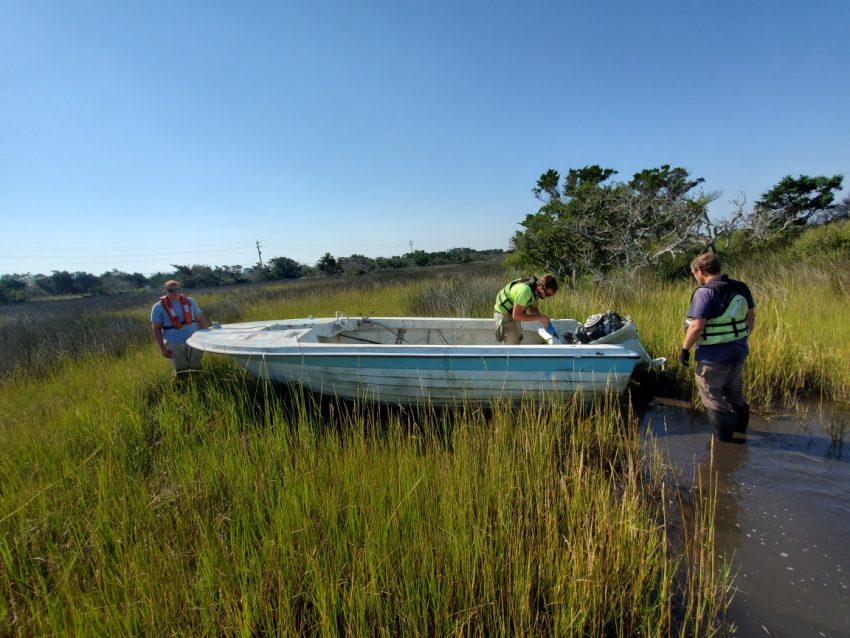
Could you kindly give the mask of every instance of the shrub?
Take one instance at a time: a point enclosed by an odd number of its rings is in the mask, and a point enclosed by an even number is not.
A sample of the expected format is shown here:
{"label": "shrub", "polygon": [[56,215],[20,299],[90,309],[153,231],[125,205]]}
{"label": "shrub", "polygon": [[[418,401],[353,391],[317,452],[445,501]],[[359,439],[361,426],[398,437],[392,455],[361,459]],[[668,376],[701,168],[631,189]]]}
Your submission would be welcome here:
{"label": "shrub", "polygon": [[815,227],[808,230],[788,248],[791,255],[802,260],[813,262],[829,259],[845,259],[850,258],[850,220],[843,221]]}

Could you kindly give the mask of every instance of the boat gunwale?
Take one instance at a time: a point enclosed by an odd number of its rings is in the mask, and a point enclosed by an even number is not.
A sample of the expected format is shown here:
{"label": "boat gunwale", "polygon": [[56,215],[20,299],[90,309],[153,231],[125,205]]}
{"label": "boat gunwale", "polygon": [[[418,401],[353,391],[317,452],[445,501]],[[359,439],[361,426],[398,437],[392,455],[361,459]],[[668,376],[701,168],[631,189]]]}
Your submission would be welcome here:
{"label": "boat gunwale", "polygon": [[[345,343],[317,340],[321,338],[346,338],[346,333],[352,333],[371,324],[376,327],[410,330],[409,323],[427,324],[412,329],[439,330],[453,326],[464,329],[481,330],[492,323],[491,319],[481,318],[421,317],[380,317],[335,319],[326,317],[304,318],[233,323],[214,326],[195,332],[190,339],[190,346],[215,354],[243,357],[384,357],[477,359],[481,358],[498,359],[642,359],[641,354],[622,343],[585,343],[553,344],[543,343],[525,344],[473,343]],[[316,334],[316,328],[336,327],[332,335]],[[409,325],[391,327],[384,324],[397,322]],[[252,343],[247,340],[253,337],[260,339]],[[628,326],[632,324],[631,318],[626,317]],[[262,343],[274,339],[276,344]],[[309,335],[310,340],[302,340]]]}
{"label": "boat gunwale", "polygon": [[364,356],[385,357],[442,358],[449,356],[456,358],[563,358],[567,359],[588,358],[615,358],[638,359],[642,357],[639,353],[617,344],[572,344],[496,345],[404,344],[361,344],[303,343],[293,340],[292,345],[270,346],[258,345],[254,348],[246,348],[240,344],[230,347],[202,339],[203,350],[210,353],[240,356],[274,357],[285,356],[343,356],[360,357]]}

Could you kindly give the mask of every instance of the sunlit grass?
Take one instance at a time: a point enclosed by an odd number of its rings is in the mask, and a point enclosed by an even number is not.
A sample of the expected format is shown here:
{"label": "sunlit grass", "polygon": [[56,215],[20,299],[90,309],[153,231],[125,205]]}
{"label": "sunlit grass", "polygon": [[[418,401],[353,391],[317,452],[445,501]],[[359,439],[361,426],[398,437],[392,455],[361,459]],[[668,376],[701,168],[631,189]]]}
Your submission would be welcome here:
{"label": "sunlit grass", "polygon": [[[832,265],[789,266],[770,264],[729,272],[749,283],[757,303],[757,327],[750,340],[751,354],[743,376],[748,396],[757,405],[788,403],[802,397],[850,402],[850,322],[844,321],[850,286],[850,271]],[[472,265],[428,271],[349,279],[302,281],[204,291],[196,295],[210,321],[227,322],[315,316],[333,316],[339,310],[353,317],[369,315],[466,316],[491,317],[495,294],[511,276],[492,265]],[[0,382],[13,376],[42,378],[84,353],[122,354],[129,347],[151,343],[148,314],[155,295],[130,307],[122,296],[114,309],[108,300],[78,300],[80,311],[66,302],[53,306],[41,304],[0,316]],[[603,282],[580,281],[576,290],[563,285],[558,295],[542,303],[543,311],[551,316],[585,320],[588,316],[611,309],[633,317],[645,348],[654,357],[667,357],[682,389],[691,392],[690,372],[675,365],[683,333],[683,321],[694,285],[692,281],[668,282],[649,274],[630,277],[616,277]]]}
{"label": "sunlit grass", "polygon": [[[149,341],[147,300],[142,307],[115,308],[115,316],[130,319],[114,350],[82,347],[58,360],[47,348],[37,370],[6,374],[0,392],[0,625],[20,635],[179,633],[195,635],[227,634],[608,635],[712,634],[729,601],[729,567],[716,561],[713,540],[714,487],[709,483],[686,503],[673,493],[659,454],[642,443],[634,421],[614,403],[529,402],[518,408],[388,411],[362,404],[336,407],[249,380],[227,360],[208,356],[200,379],[178,386],[169,381],[169,367]],[[751,284],[759,309],[745,381],[753,402],[787,401],[799,395],[846,400],[850,379],[845,286],[823,271],[775,268],[732,273]],[[457,270],[430,277],[299,283],[201,293],[198,297],[210,320],[228,321],[347,314],[490,316],[494,294],[509,278],[503,272]],[[544,303],[544,313],[580,319],[610,309],[632,316],[651,355],[675,357],[692,285],[641,277],[568,289]],[[665,533],[671,517],[688,521],[681,542],[671,545]],[[51,323],[56,339],[73,340],[75,323]]]}
{"label": "sunlit grass", "polygon": [[[684,552],[669,547],[663,513],[652,505],[665,481],[661,466],[643,454],[636,426],[613,401],[593,404],[536,401],[519,407],[395,410],[325,403],[249,380],[226,362],[209,362],[203,377],[181,385],[169,383],[159,360],[147,352],[135,352],[101,366],[82,361],[72,375],[29,386],[35,394],[2,395],[4,409],[31,405],[0,430],[5,455],[0,476],[0,616],[14,632],[29,635],[78,633],[137,634],[151,629],[199,635],[227,633],[292,635],[317,634],[646,635],[713,626],[727,589],[710,575],[691,572]],[[699,527],[699,552],[712,552],[711,526]]]}
{"label": "sunlit grass", "polygon": [[[749,284],[756,301],[756,328],[749,340],[750,354],[744,373],[745,391],[752,402],[758,405],[787,404],[804,397],[846,402],[850,401],[850,325],[844,318],[848,309],[847,285],[835,271],[835,266],[819,268],[770,265],[729,273]],[[675,360],[681,347],[684,320],[695,283],[688,281],[673,283],[660,280],[650,274],[637,277],[617,279],[596,285],[582,283],[577,290],[566,290],[546,302],[546,312],[554,316],[565,316],[582,319],[594,313],[613,309],[634,319],[644,346],[654,357],[668,357],[681,378],[688,379],[690,371],[676,367]]]}

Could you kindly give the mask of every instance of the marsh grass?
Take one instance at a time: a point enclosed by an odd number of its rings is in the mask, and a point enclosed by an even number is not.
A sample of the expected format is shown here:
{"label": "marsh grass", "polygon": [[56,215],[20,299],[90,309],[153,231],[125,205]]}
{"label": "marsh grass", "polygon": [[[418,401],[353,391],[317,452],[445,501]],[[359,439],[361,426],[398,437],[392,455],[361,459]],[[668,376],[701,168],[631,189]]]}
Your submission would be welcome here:
{"label": "marsh grass", "polygon": [[4,393],[2,409],[31,405],[0,430],[4,452],[0,481],[0,620],[11,634],[356,635],[395,634],[434,635],[710,635],[729,588],[711,572],[693,571],[690,561],[703,555],[700,570],[714,550],[710,520],[701,518],[683,549],[671,547],[660,502],[665,477],[659,464],[643,453],[635,421],[613,400],[592,403],[531,400],[520,406],[395,409],[329,401],[247,379],[225,361],[210,361],[203,376],[179,385],[168,382],[157,359],[144,351],[132,351],[97,368],[91,361],[79,361],[71,376],[20,386],[14,397]]}
{"label": "marsh grass", "polygon": [[844,438],[850,423],[847,412],[843,410],[834,410],[831,405],[826,405],[822,402],[818,402],[816,409],[809,415],[809,406],[802,407],[800,411],[804,416],[803,424],[806,431],[810,429],[810,420],[819,426],[820,430],[828,436],[830,440],[830,449],[840,455],[843,447]]}
{"label": "marsh grass", "polygon": [[[756,328],[749,341],[750,355],[744,373],[745,390],[752,403],[762,406],[781,405],[789,406],[802,397],[850,403],[850,322],[846,321],[850,286],[850,270],[833,264],[819,266],[776,263],[765,263],[757,266],[728,269],[729,274],[748,283],[756,300]],[[570,316],[578,318],[610,308],[631,316],[638,327],[643,345],[654,357],[665,356],[674,361],[680,349],[683,332],[683,321],[694,285],[691,281],[676,283],[662,281],[651,275],[613,279],[598,285],[580,285],[578,290],[568,290],[547,303],[553,316]],[[680,388],[690,388],[692,372],[675,364],[669,367]]]}
{"label": "marsh grass", "polygon": [[[40,379],[58,371],[79,356],[92,355],[119,356],[133,346],[152,343],[149,320],[151,306],[157,301],[160,292],[140,293],[14,304],[0,304],[0,384],[12,376]],[[419,269],[374,274],[368,277],[337,279],[311,279],[187,291],[199,302],[208,319],[222,323],[271,317],[318,316],[322,312],[334,314],[342,302],[351,314],[367,314],[372,310],[400,312],[400,293],[410,282],[438,277],[454,271],[456,267],[436,267],[423,272]],[[493,264],[469,264],[460,268],[470,277],[493,270]],[[388,297],[387,290],[394,292]]]}
{"label": "marsh grass", "polygon": [[824,422],[823,427],[824,430],[830,438],[832,448],[840,452],[843,447],[844,438],[848,425],[847,417],[833,416]]}
{"label": "marsh grass", "polygon": [[[800,396],[850,403],[850,322],[845,321],[849,300],[850,277],[834,266],[788,265],[774,263],[729,271],[730,275],[746,281],[752,289],[757,305],[756,329],[750,339],[750,355],[744,374],[745,390],[752,403],[759,406],[792,405]],[[592,314],[613,310],[632,317],[639,331],[643,345],[652,357],[666,357],[671,361],[664,379],[667,391],[698,401],[692,381],[692,372],[674,363],[682,342],[684,319],[695,283],[691,281],[667,282],[649,273],[633,277],[622,275],[599,282],[582,281],[575,290],[567,287],[541,305],[544,313],[554,317],[571,317],[582,321]],[[407,290],[407,306],[424,315],[450,314],[470,308],[478,309],[478,316],[489,316],[492,310],[490,293],[503,285],[508,276],[491,272],[472,284],[462,275],[433,282],[424,281]],[[477,300],[467,298],[469,291],[479,291]]]}
{"label": "marsh grass", "polygon": [[[729,269],[729,274],[749,283],[757,302],[757,327],[750,340],[751,354],[744,372],[745,389],[752,403],[760,406],[790,405],[802,396],[850,403],[850,322],[844,321],[850,287],[850,270],[832,263],[818,265],[775,262]],[[193,292],[210,320],[225,322],[308,316],[333,316],[338,309],[350,315],[491,316],[495,292],[511,277],[494,264],[469,265],[340,279],[319,279]],[[131,347],[150,343],[149,313],[155,294],[0,307],[0,382],[16,375],[42,379],[82,354],[120,355]],[[562,287],[558,295],[544,302],[543,311],[552,316],[586,319],[589,315],[611,309],[634,318],[645,347],[652,356],[675,360],[681,344],[684,317],[694,285],[692,281],[668,282],[648,273],[632,277],[620,276],[597,282],[581,281],[576,289]],[[690,372],[673,363],[664,376],[664,392],[696,398]]]}
{"label": "marsh grass", "polygon": [[41,302],[0,306],[0,379],[14,374],[31,377],[42,376],[83,354],[99,353],[120,356],[131,344],[140,342],[139,336],[149,329],[148,319],[140,308],[140,298],[137,294],[112,298],[99,298]]}
{"label": "marsh grass", "polygon": [[[56,356],[4,376],[0,397],[0,627],[10,635],[100,634],[266,635],[708,635],[720,631],[732,581],[727,565],[716,561],[713,536],[714,486],[709,479],[686,497],[675,490],[658,452],[643,445],[634,419],[612,399],[590,404],[537,398],[517,407],[394,410],[331,402],[250,380],[226,360],[208,357],[202,375],[179,385],[169,382],[167,366],[149,342],[149,333],[114,320],[110,325],[127,337],[116,349],[79,347],[57,363]],[[769,402],[808,392],[824,400],[846,396],[849,340],[841,318],[843,288],[822,273],[776,268],[731,274],[752,283],[760,315],[745,379],[754,402]],[[294,283],[196,294],[210,319],[224,321],[334,314],[466,314],[467,308],[489,317],[493,294],[507,279],[501,272],[445,269],[437,275]],[[548,315],[580,318],[612,308],[633,317],[652,356],[677,353],[690,286],[643,277],[567,289],[545,304]],[[151,298],[139,304],[95,310],[146,324]],[[54,330],[67,342],[78,331],[72,315],[34,331]],[[16,326],[34,330],[35,319]]]}

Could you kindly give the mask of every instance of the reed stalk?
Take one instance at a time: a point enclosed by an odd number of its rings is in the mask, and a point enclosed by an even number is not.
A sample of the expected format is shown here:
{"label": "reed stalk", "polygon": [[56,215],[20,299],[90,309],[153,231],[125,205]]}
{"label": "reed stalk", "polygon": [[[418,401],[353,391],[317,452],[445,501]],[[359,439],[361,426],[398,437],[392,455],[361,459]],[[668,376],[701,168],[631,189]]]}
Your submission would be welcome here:
{"label": "reed stalk", "polygon": [[636,422],[613,399],[591,404],[530,399],[521,406],[389,409],[365,404],[344,404],[250,380],[225,361],[209,361],[203,377],[180,386],[169,382],[155,353],[137,349],[116,360],[79,361],[55,378],[3,389],[0,407],[17,418],[4,421],[0,436],[5,454],[0,473],[0,618],[16,635],[179,633],[183,634],[366,635],[391,633],[505,635],[654,635],[718,629],[713,619],[722,603],[723,584],[704,573],[691,572],[683,552],[672,549],[653,497],[664,481],[662,468],[643,453]]}

